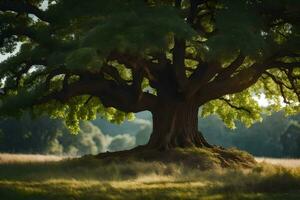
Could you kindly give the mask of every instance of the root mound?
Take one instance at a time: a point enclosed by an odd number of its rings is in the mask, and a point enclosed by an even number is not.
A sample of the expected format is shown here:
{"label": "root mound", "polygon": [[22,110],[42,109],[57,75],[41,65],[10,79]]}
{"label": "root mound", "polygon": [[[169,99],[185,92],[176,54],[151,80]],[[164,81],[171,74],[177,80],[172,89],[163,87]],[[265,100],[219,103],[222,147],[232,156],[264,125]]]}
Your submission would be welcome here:
{"label": "root mound", "polygon": [[134,148],[136,149],[117,152],[107,152],[96,155],[96,158],[108,163],[110,162],[114,162],[141,161],[154,161],[166,163],[173,163],[186,165],[192,168],[197,168],[203,170],[213,169],[220,168],[252,168],[256,166],[256,162],[253,156],[246,152],[235,149],[234,148],[226,149],[218,147],[208,148],[177,148],[163,151],[148,149],[141,147]]}

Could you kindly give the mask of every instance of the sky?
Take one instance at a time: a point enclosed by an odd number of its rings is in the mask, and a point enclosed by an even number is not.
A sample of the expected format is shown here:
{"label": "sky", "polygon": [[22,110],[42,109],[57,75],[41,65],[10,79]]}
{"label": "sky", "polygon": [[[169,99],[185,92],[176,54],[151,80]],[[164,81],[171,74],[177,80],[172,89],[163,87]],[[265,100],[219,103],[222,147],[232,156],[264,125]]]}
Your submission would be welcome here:
{"label": "sky", "polygon": [[[42,10],[46,10],[48,6],[48,0],[45,0],[40,6],[40,7]],[[0,54],[0,62],[1,62],[8,58],[11,54],[6,54],[4,55]],[[16,49],[13,53],[14,54],[19,51],[20,45],[21,44],[19,44]],[[32,15],[33,18],[36,18],[34,17],[36,16]]]}
{"label": "sky", "polygon": [[4,55],[0,54],[0,62],[1,62],[8,58],[9,56],[9,54]]}
{"label": "sky", "polygon": [[6,59],[10,56],[16,54],[20,49],[21,44],[19,44],[21,43],[17,44],[16,48],[13,53],[1,54],[0,52],[0,62],[4,61]]}

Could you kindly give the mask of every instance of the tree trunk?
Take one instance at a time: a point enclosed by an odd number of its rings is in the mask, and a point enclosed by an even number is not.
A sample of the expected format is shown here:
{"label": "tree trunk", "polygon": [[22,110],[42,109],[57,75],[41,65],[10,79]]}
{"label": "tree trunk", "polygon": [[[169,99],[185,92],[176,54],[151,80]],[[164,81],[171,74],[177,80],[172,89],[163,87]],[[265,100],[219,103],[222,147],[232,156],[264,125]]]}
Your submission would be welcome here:
{"label": "tree trunk", "polygon": [[153,132],[147,145],[150,148],[165,150],[177,147],[183,147],[181,148],[190,147],[212,147],[204,138],[202,134],[198,130],[198,105],[191,103],[172,103],[160,103],[158,107],[152,112],[153,118]]}

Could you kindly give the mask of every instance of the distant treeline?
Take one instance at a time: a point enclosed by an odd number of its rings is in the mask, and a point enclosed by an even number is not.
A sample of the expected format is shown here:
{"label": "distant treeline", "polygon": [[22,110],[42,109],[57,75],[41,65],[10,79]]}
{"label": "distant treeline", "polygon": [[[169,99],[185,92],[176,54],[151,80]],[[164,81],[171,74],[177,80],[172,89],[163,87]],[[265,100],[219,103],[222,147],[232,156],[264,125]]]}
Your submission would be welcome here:
{"label": "distant treeline", "polygon": [[226,147],[236,147],[249,152],[256,156],[271,157],[300,157],[300,115],[291,117],[286,117],[283,112],[272,113],[272,116],[265,116],[262,122],[254,124],[250,128],[246,128],[243,124],[237,122],[237,128],[233,130],[225,127],[221,121],[217,117],[213,116],[200,120],[199,125],[200,130],[202,131],[209,142]]}
{"label": "distant treeline", "polygon": [[[102,119],[98,119],[93,122],[81,122],[81,131],[75,135],[70,133],[62,121],[51,119],[45,116],[35,119],[31,119],[29,115],[25,115],[19,119],[7,119],[0,121],[0,152],[27,153],[62,154],[75,155],[94,154],[107,151],[115,151],[133,148],[134,146],[146,144],[150,136],[152,129],[151,115],[147,112],[137,113],[137,118],[132,122],[125,122],[120,125],[112,124]],[[227,147],[236,147],[240,149],[248,151],[256,156],[277,157],[300,157],[300,115],[292,117],[285,117],[281,111],[270,116],[266,116],[262,123],[256,123],[252,127],[248,128],[237,122],[237,129],[233,130],[226,128],[223,123],[218,117],[214,116],[199,120],[199,128],[210,143]]]}

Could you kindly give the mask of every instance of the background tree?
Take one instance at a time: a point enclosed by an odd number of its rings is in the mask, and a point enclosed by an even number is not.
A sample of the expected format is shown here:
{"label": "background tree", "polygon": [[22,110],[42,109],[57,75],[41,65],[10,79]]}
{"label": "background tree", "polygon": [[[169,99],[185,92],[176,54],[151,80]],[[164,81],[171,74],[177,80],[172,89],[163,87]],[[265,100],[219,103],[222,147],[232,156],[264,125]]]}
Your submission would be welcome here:
{"label": "background tree", "polygon": [[[148,112],[142,112],[137,114],[135,119],[129,122],[127,121],[121,124],[113,124],[104,119],[98,118],[92,121],[80,122],[80,132],[72,135],[65,125],[62,120],[54,120],[44,116],[33,119],[27,114],[17,120],[12,118],[0,121],[0,152],[6,152],[54,154],[59,155],[63,154],[77,156],[88,154],[96,154],[108,151],[116,151],[129,149],[135,146],[144,145],[148,143],[152,130],[151,114]],[[281,111],[273,113],[269,116],[263,115],[263,121],[254,124],[248,128],[240,122],[236,124],[237,128],[233,130],[226,127],[219,117],[214,115],[204,118],[199,117],[198,127],[201,131],[209,143],[219,145],[227,148],[234,147],[248,152],[255,156],[264,157],[299,157],[299,143],[300,130],[298,126],[300,119],[300,114],[288,117]]]}
{"label": "background tree", "polygon": [[47,117],[43,116],[35,120],[35,123],[31,120],[28,114],[22,117],[20,121],[16,119],[9,119],[0,121],[1,139],[2,141],[0,145],[0,152],[30,153],[35,152],[45,153],[46,149],[51,145],[50,143],[56,138],[60,129],[62,129],[62,123],[57,120],[50,121]]}
{"label": "background tree", "polygon": [[288,156],[291,157],[299,157],[300,155],[300,128],[299,123],[292,123],[288,128],[281,136],[280,140],[282,144],[283,148],[283,153]]}
{"label": "background tree", "polygon": [[[80,123],[80,131],[75,135],[70,132],[65,125],[62,120],[52,119],[46,116],[43,116],[33,119],[26,113],[18,119],[8,119],[0,121],[0,152],[19,153],[28,153],[51,154],[61,155],[64,154],[74,156],[90,154],[97,154],[101,152],[122,150],[132,148],[135,144],[135,137],[119,130],[120,135],[116,135],[110,132],[115,131],[110,127],[106,128],[106,132],[102,132],[102,126],[98,127],[92,122],[86,121]],[[131,130],[134,131],[135,126],[131,126]]]}
{"label": "background tree", "polygon": [[289,113],[299,112],[300,45],[299,47],[300,9],[300,2],[293,0],[266,1],[250,0],[150,0],[146,1],[134,0],[92,0],[88,1],[72,0],[0,0],[0,34],[1,52],[11,52],[16,46],[21,45],[19,52],[0,64],[2,84],[1,115],[7,116],[29,108],[36,114],[46,112],[52,116],[65,119],[68,126],[74,131],[78,131],[79,121],[95,118],[98,113],[112,121],[119,122],[132,116],[131,112],[149,110],[153,115],[153,132],[147,147],[151,148],[166,149],[177,147],[211,147],[197,130],[198,108],[203,105],[202,116],[217,113],[229,127],[234,127],[234,121],[238,119],[248,125],[261,118],[260,114],[262,110],[254,98],[264,93],[269,101],[269,110],[277,110],[282,108],[282,101],[288,105],[283,108]]}

